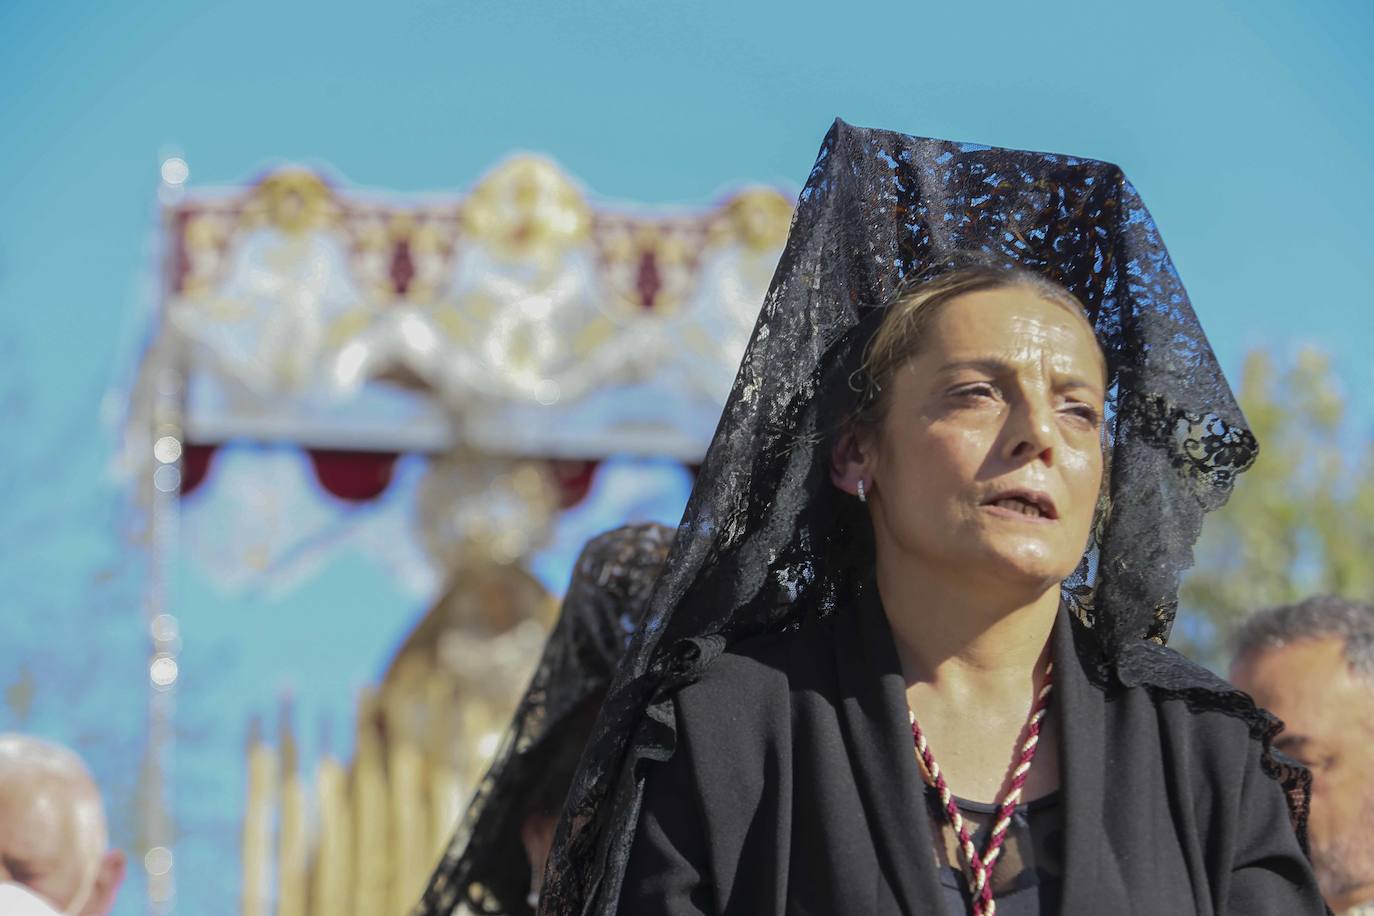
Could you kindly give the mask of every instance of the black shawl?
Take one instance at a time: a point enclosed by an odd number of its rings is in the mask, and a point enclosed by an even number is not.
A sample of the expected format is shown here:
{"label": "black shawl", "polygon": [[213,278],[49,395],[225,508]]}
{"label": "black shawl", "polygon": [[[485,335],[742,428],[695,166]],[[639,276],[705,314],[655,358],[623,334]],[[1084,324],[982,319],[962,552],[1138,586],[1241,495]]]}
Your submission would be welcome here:
{"label": "black shawl", "polygon": [[[788,914],[896,914],[938,916],[943,912],[921,775],[908,731],[905,684],[886,620],[875,600],[801,630],[746,640],[717,659],[700,680],[676,694],[678,745],[673,757],[648,774],[637,838],[631,852],[619,909],[626,914],[777,916]],[[1052,638],[1057,665],[1054,698],[1059,719],[1065,833],[1060,912],[1070,914],[1293,916],[1326,912],[1310,868],[1292,830],[1283,790],[1259,767],[1263,749],[1240,718],[1189,704],[1185,697],[1101,680],[1101,672],[1084,664],[1068,614],[1062,613]],[[1158,649],[1182,667],[1189,663]]]}

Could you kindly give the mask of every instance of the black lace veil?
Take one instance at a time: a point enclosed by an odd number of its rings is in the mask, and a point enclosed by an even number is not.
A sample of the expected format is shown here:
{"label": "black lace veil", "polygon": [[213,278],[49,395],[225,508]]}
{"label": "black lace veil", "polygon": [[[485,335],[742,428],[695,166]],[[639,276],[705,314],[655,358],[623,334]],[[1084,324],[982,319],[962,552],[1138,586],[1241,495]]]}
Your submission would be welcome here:
{"label": "black lace veil", "polygon": [[[566,786],[547,786],[559,754],[571,750],[574,761],[591,723],[586,721],[609,683],[629,638],[638,625],[673,538],[673,530],[654,523],[623,526],[592,539],[580,554],[558,618],[551,631],[536,670],[491,765],[414,912],[415,916],[443,916],[465,912],[527,916],[533,912],[526,900],[532,877],[519,829],[532,804],[551,789],[559,794],[551,813],[559,811]],[[558,747],[573,741],[580,746],[569,748]]]}
{"label": "black lace veil", "polygon": [[[848,379],[887,302],[902,285],[968,257],[1027,269],[1066,286],[1083,303],[1109,363],[1107,430],[1111,452],[1110,501],[1076,573],[1064,584],[1064,596],[1103,676],[1171,691],[1248,718],[1255,734],[1266,739],[1276,724],[1241,695],[1162,648],[1176,612],[1178,576],[1188,565],[1205,513],[1225,503],[1237,475],[1251,464],[1258,450],[1142,200],[1117,166],[1092,160],[911,137],[834,122],[800,198],[789,238],[643,626],[633,640],[609,694],[568,800],[547,874],[541,913],[613,913],[637,820],[645,763],[668,758],[675,745],[673,690],[698,676],[728,642],[844,609],[860,572],[846,546],[861,535],[852,504],[830,484],[827,438],[837,411],[855,397]],[[1292,788],[1299,821],[1303,791],[1297,776],[1267,756],[1266,767]]]}

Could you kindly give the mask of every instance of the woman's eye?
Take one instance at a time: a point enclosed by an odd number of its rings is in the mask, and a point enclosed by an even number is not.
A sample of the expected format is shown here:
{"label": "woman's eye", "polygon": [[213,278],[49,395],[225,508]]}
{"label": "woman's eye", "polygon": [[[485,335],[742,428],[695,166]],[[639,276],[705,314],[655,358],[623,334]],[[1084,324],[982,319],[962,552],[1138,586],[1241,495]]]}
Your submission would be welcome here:
{"label": "woman's eye", "polygon": [[963,386],[954,390],[953,394],[960,397],[964,397],[972,399],[989,398],[996,396],[996,391],[993,386],[985,383],[979,383],[971,385]]}
{"label": "woman's eye", "polygon": [[1064,409],[1065,412],[1076,418],[1080,419],[1094,427],[1098,425],[1100,418],[1098,411],[1090,405],[1081,403],[1068,404]]}

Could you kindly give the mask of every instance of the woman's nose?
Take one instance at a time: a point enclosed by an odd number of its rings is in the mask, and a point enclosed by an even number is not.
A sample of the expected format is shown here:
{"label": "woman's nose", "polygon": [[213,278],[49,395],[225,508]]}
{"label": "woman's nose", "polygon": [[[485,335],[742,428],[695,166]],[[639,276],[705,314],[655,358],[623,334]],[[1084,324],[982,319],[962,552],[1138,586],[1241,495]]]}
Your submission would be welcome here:
{"label": "woman's nose", "polygon": [[1049,463],[1054,459],[1053,449],[1055,438],[1052,408],[1047,404],[1039,403],[1038,399],[1025,399],[1013,408],[1012,422],[1009,426],[1010,457],[1022,460],[1029,460],[1039,457]]}

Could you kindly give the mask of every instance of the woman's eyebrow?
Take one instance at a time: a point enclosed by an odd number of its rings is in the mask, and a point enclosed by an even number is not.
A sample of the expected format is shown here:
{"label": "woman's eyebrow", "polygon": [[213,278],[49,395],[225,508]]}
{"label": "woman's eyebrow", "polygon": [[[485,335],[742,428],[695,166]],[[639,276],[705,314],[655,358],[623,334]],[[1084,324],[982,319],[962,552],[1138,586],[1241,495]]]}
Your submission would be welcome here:
{"label": "woman's eyebrow", "polygon": [[[999,357],[982,357],[974,359],[956,360],[946,364],[940,368],[939,373],[946,374],[968,369],[981,371],[994,376],[1016,373],[1018,363]],[[1054,376],[1055,387],[1061,390],[1087,390],[1097,394],[1104,393],[1104,385],[1100,382],[1071,373],[1060,373],[1056,372]]]}
{"label": "woman's eyebrow", "polygon": [[1060,390],[1085,390],[1101,396],[1105,393],[1102,383],[1071,374],[1064,374],[1055,376],[1055,387]]}
{"label": "woman's eyebrow", "polygon": [[976,359],[958,360],[946,364],[939,369],[942,374],[966,369],[977,369],[995,375],[1014,371],[1016,367],[1011,361],[997,357],[985,357]]}

